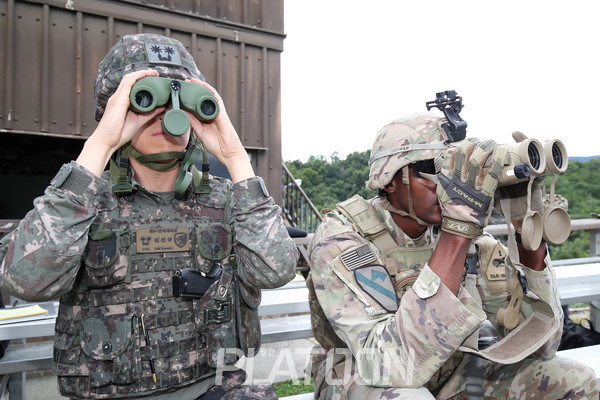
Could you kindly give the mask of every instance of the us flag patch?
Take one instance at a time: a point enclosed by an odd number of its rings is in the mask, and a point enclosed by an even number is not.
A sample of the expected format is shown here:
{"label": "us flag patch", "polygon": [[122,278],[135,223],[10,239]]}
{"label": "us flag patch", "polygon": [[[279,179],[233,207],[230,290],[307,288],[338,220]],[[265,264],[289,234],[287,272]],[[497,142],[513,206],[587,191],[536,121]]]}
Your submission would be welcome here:
{"label": "us flag patch", "polygon": [[372,263],[376,261],[376,257],[371,250],[368,244],[366,244],[356,249],[346,253],[340,256],[341,260],[348,270],[352,270],[358,267]]}

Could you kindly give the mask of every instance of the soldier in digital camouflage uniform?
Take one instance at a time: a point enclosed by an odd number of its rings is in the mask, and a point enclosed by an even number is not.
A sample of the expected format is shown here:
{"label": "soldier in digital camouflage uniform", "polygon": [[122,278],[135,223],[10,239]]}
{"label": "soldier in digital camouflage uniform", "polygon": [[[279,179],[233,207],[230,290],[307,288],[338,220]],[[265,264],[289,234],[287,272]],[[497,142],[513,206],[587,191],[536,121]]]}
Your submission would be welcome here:
{"label": "soldier in digital camouflage uniform", "polygon": [[[278,287],[292,280],[298,253],[284,226],[279,208],[268,194],[261,178],[255,176],[247,155],[216,91],[205,82],[193,59],[180,42],[155,34],[126,35],[111,49],[100,65],[95,88],[97,128],[86,142],[78,160],[64,165],[16,230],[1,241],[1,288],[22,299],[38,301],[60,298],[60,307],[56,324],[54,362],[61,394],[71,398],[228,399],[277,399],[272,387],[243,385],[246,372],[231,367],[242,353],[252,356],[260,344],[260,329],[257,312],[261,289]],[[165,106],[141,115],[129,111],[129,93],[134,83],[144,76],[160,76],[203,84],[214,93],[221,111],[213,123],[202,123],[191,115],[191,130],[180,136],[167,136],[160,126]],[[186,157],[195,149],[190,137],[195,134],[204,147],[227,167],[231,180],[211,176],[205,183]],[[172,278],[176,271],[187,268],[202,272],[202,279],[212,284],[201,298],[174,297]],[[104,169],[110,157],[119,186]],[[187,174],[194,175],[186,184],[180,184]]]}
{"label": "soldier in digital camouflage uniform", "polygon": [[[368,187],[379,194],[368,201],[356,196],[341,203],[325,216],[309,247],[312,268],[307,282],[310,292],[313,334],[325,351],[312,357],[316,399],[586,399],[598,399],[598,389],[593,370],[577,362],[555,356],[562,330],[562,311],[545,243],[534,251],[528,251],[520,244],[516,245],[521,264],[509,261],[506,248],[482,230],[488,222],[498,182],[497,176],[508,157],[494,142],[471,139],[449,144],[441,125],[447,121],[430,112],[394,120],[379,131],[371,152]],[[541,184],[536,183],[532,202],[538,211],[541,203]],[[508,198],[514,209],[523,208],[524,197]],[[516,211],[510,215],[516,227],[523,216]]]}

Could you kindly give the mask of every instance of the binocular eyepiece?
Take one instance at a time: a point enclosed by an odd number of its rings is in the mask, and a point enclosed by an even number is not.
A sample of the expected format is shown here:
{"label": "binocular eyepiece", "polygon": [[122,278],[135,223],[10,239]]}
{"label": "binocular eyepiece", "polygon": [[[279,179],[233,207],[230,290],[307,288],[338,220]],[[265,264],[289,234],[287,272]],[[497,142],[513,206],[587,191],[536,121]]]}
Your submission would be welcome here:
{"label": "binocular eyepiece", "polygon": [[216,98],[208,88],[198,84],[167,78],[147,76],[137,81],[132,88],[130,94],[130,107],[134,112],[141,113],[149,112],[160,106],[165,105],[170,100],[172,108],[162,117],[162,127],[165,133],[174,136],[180,136],[186,133],[190,127],[190,121],[188,116],[180,107],[190,112],[199,120],[203,122],[209,122],[215,119],[220,111]]}
{"label": "binocular eyepiece", "polygon": [[562,141],[555,139],[549,140],[543,145],[538,140],[530,138],[518,143],[510,145],[497,145],[500,146],[507,146],[510,157],[509,165],[505,166],[502,172],[499,176],[499,186],[508,186],[527,179],[531,176],[543,176],[551,174],[560,174],[567,170],[568,162],[568,158],[566,149]]}

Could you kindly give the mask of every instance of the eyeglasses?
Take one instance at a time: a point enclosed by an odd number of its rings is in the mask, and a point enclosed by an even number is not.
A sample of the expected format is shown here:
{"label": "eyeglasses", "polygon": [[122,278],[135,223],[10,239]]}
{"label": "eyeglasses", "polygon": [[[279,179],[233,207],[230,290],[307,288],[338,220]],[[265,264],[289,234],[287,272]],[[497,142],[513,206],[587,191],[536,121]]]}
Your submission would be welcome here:
{"label": "eyeglasses", "polygon": [[417,177],[427,179],[427,176],[423,176],[422,174],[435,175],[440,172],[436,168],[435,163],[433,159],[425,160],[418,161],[414,163],[409,164],[413,171],[413,174]]}

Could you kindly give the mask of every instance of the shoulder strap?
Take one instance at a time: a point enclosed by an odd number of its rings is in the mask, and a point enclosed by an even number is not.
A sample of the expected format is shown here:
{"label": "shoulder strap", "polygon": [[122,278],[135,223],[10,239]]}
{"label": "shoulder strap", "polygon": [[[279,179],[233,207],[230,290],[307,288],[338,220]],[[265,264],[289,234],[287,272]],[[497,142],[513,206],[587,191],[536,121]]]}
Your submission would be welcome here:
{"label": "shoulder strap", "polygon": [[204,171],[202,173],[198,171],[194,164],[192,165],[191,170],[193,177],[194,193],[199,194],[211,194],[211,188],[209,182],[208,172]]}
{"label": "shoulder strap", "polygon": [[110,157],[110,173],[113,185],[111,190],[115,193],[127,194],[132,192],[133,188],[130,180],[129,171],[129,156],[132,148],[130,143],[127,144],[118,149],[114,157]]}
{"label": "shoulder strap", "polygon": [[355,195],[347,200],[337,204],[337,210],[352,222],[354,230],[366,239],[373,243],[384,256],[395,250],[399,247],[393,239],[375,207],[359,195]]}

